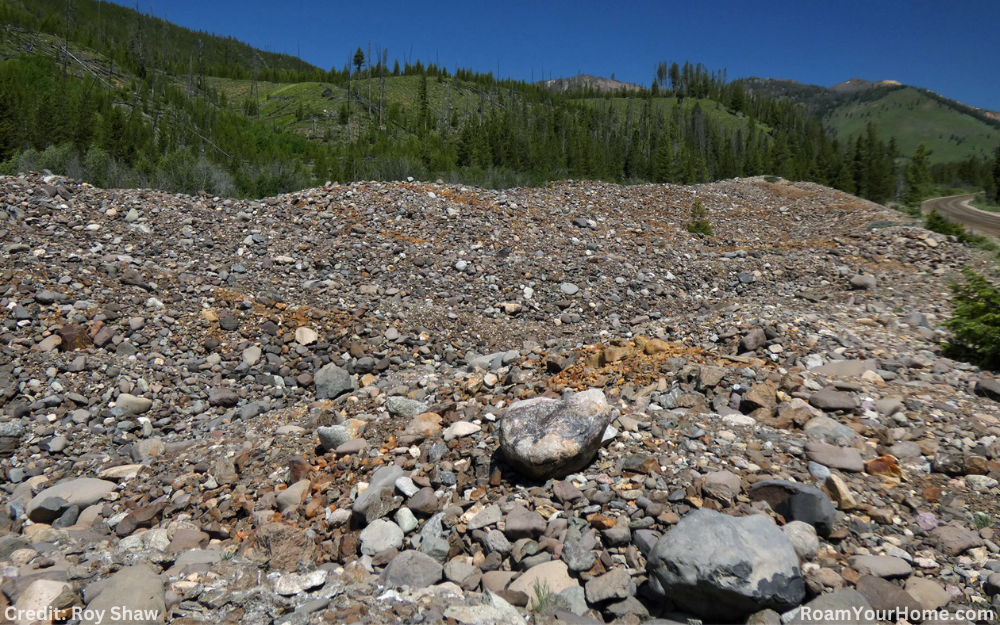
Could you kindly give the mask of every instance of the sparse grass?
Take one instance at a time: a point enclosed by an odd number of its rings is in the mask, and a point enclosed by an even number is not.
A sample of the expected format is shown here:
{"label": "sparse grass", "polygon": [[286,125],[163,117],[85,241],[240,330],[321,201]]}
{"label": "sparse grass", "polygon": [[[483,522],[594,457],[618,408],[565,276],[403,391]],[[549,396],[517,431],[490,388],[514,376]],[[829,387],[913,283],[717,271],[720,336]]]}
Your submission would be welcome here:
{"label": "sparse grass", "polygon": [[992,526],[993,522],[992,514],[980,512],[973,513],[973,522],[977,530],[981,530]]}
{"label": "sparse grass", "polygon": [[1000,212],[1000,204],[995,203],[987,199],[985,192],[977,192],[970,203],[975,208],[992,212]]}
{"label": "sparse grass", "polygon": [[1000,244],[991,238],[969,232],[962,225],[949,220],[935,210],[924,216],[924,227],[938,233],[956,237],[961,242],[970,247],[993,253],[1000,259]]}
{"label": "sparse grass", "polygon": [[532,600],[532,611],[538,613],[542,613],[548,608],[554,605],[556,601],[556,595],[550,587],[547,581],[543,580],[536,580],[533,588],[534,592],[534,596]]}

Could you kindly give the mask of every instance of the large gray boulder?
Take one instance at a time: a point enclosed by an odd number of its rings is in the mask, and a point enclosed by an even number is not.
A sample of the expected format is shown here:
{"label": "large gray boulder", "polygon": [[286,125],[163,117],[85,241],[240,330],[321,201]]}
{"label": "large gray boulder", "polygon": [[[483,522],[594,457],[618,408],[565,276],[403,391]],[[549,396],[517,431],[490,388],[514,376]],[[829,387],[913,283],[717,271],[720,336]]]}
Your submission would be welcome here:
{"label": "large gray boulder", "polygon": [[412,589],[425,588],[435,584],[443,578],[443,568],[441,564],[431,557],[423,553],[412,550],[402,552],[390,561],[380,576],[384,584],[391,587],[406,587]]}
{"label": "large gray boulder", "polygon": [[701,509],[684,516],[675,528],[661,537],[650,553],[647,569],[652,589],[661,593],[683,610],[707,620],[722,622],[742,622],[749,614],[769,608],[782,612],[798,604],[805,595],[805,587],[794,548],[786,535],[765,516],[733,517],[707,509]]}
{"label": "large gray boulder", "polygon": [[[100,594],[88,605],[86,615],[124,615],[127,609],[130,617],[127,621],[136,625],[151,625],[164,623],[166,614],[164,586],[159,575],[147,566],[141,564],[122,569],[109,578]],[[100,619],[96,617],[83,618],[82,625],[99,625]]]}
{"label": "large gray boulder", "polygon": [[508,463],[520,472],[537,479],[560,478],[588,466],[601,445],[603,435],[612,418],[611,410],[602,391],[593,389],[573,395],[563,401],[539,397],[512,403],[499,423],[499,444]]}
{"label": "large gray boulder", "polygon": [[341,395],[358,389],[357,380],[346,371],[331,363],[326,365],[318,370],[314,379],[315,389],[315,395],[317,399],[334,399]]}

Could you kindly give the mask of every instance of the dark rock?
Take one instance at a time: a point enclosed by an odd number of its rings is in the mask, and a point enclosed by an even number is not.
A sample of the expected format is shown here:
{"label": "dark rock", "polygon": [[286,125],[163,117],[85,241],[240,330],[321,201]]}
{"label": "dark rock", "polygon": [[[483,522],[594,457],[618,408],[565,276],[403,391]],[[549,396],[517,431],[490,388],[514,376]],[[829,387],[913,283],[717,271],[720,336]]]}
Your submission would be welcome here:
{"label": "dark rock", "polygon": [[315,386],[316,399],[334,399],[345,393],[350,392],[358,388],[356,379],[346,371],[331,363],[323,367],[316,373],[314,382]]}
{"label": "dark rock", "polygon": [[830,389],[824,389],[812,394],[809,399],[809,403],[814,407],[825,411],[832,412],[844,411],[845,412],[855,412],[858,408],[857,402],[847,393]]}
{"label": "dark rock", "polygon": [[387,565],[381,576],[383,583],[390,587],[407,587],[413,589],[424,588],[435,584],[443,578],[443,566],[433,558],[419,551],[409,550],[402,552]]}
{"label": "dark rock", "polygon": [[749,614],[768,608],[783,612],[798,604],[805,595],[805,584],[798,567],[798,558],[789,539],[769,518],[759,515],[737,518],[702,508],[683,517],[676,527],[664,535],[655,546],[646,567],[652,590],[663,594],[683,610],[703,618],[729,622],[743,621]]}
{"label": "dark rock", "polygon": [[752,352],[763,346],[768,341],[765,332],[760,328],[755,328],[743,336],[740,342],[740,352]]}
{"label": "dark rock", "polygon": [[765,480],[755,483],[750,489],[750,497],[755,501],[766,501],[773,510],[783,516],[786,521],[801,521],[812,525],[819,536],[828,537],[832,531],[836,517],[836,507],[827,495],[821,489],[796,482],[781,480]]}

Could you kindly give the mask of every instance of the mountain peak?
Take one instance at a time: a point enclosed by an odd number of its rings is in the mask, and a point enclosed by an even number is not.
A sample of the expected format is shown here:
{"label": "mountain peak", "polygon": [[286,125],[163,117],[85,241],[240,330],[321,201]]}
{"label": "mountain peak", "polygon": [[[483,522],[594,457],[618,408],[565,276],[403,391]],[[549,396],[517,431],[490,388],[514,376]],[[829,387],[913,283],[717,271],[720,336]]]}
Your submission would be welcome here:
{"label": "mountain peak", "polygon": [[572,77],[544,80],[538,83],[551,90],[560,92],[577,91],[592,88],[602,93],[624,89],[632,91],[637,91],[643,89],[639,85],[619,81],[612,78],[605,78],[582,73]]}
{"label": "mountain peak", "polygon": [[880,87],[897,86],[901,86],[900,82],[893,80],[870,81],[860,78],[855,77],[830,87],[830,91],[841,93],[846,93],[864,91]]}

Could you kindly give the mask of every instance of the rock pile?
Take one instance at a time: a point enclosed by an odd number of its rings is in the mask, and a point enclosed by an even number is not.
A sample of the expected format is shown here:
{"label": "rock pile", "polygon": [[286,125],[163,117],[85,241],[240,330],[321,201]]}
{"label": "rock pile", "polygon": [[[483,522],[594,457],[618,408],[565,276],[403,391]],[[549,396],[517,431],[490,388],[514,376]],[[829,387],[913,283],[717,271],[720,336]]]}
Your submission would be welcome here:
{"label": "rock pile", "polygon": [[[151,611],[164,623],[473,623],[806,622],[804,609],[996,609],[1000,604],[1000,547],[994,533],[1000,474],[1000,384],[990,374],[941,355],[950,282],[964,265],[988,272],[990,259],[951,239],[910,226],[883,208],[816,185],[743,180],[688,187],[561,182],[544,189],[488,191],[438,183],[364,183],[316,189],[253,202],[94,187],[32,174],[0,181],[0,607]],[[696,238],[682,227],[694,196],[706,203],[717,237]]]}

